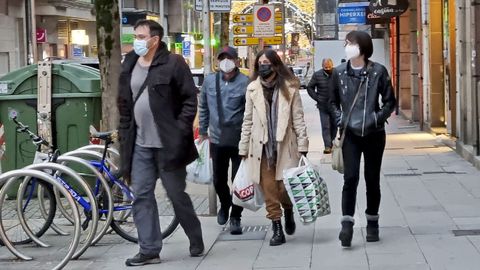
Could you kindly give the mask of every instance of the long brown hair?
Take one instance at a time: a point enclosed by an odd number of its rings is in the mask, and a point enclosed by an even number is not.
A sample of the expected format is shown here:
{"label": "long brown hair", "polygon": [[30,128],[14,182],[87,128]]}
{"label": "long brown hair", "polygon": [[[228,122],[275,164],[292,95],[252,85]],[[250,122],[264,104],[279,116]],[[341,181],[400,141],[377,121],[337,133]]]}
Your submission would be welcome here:
{"label": "long brown hair", "polygon": [[278,87],[279,87],[280,91],[284,97],[288,100],[290,99],[288,87],[286,82],[288,82],[294,87],[298,87],[299,85],[298,79],[295,76],[291,71],[290,72],[278,55],[275,50],[269,49],[264,49],[257,54],[254,64],[254,71],[252,75],[252,81],[257,79],[259,75],[258,73],[259,67],[259,58],[264,55],[270,61],[272,70],[274,71],[276,75],[275,79]]}

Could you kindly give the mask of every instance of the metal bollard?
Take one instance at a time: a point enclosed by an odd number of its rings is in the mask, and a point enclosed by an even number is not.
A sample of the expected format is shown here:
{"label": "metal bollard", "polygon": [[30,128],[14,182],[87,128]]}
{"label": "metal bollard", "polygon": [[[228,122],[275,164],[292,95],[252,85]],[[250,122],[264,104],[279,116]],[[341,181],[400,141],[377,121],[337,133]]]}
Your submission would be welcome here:
{"label": "metal bollard", "polygon": [[212,216],[216,216],[217,214],[217,197],[215,189],[213,184],[210,184],[208,190],[209,208],[209,215]]}

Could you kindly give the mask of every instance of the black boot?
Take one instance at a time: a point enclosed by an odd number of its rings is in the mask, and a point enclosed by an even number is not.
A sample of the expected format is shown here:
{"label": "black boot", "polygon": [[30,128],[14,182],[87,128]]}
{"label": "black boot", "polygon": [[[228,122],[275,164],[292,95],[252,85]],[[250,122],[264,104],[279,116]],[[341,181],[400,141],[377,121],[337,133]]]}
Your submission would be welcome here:
{"label": "black boot", "polygon": [[379,227],[378,220],[379,216],[377,215],[368,215],[367,213],[366,218],[367,216],[366,238],[366,241],[369,242],[375,242],[379,241]]}
{"label": "black boot", "polygon": [[350,247],[353,236],[353,225],[354,227],[353,217],[352,220],[344,220],[341,222],[342,226],[342,227],[341,231],[339,235],[339,239],[341,242],[342,247]]}
{"label": "black boot", "polygon": [[238,235],[242,234],[241,219],[238,217],[231,217],[230,220],[230,233],[233,235]]}
{"label": "black boot", "polygon": [[294,234],[296,229],[296,225],[295,223],[293,209],[286,209],[284,210],[285,226],[285,230],[286,234],[291,235],[293,235]]}
{"label": "black boot", "polygon": [[283,234],[283,230],[282,225],[280,220],[276,220],[278,221],[272,221],[272,225],[273,235],[270,241],[270,246],[277,246],[282,244],[286,242],[284,232]]}

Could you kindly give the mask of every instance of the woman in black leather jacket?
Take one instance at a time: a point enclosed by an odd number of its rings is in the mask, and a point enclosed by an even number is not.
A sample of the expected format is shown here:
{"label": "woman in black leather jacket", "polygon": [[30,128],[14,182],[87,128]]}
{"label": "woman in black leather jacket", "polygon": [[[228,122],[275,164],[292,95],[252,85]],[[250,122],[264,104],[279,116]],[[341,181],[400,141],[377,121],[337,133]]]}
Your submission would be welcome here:
{"label": "woman in black leather jacket", "polygon": [[[342,229],[339,236],[342,246],[347,247],[351,246],[357,190],[359,180],[361,155],[363,154],[367,199],[367,205],[365,213],[367,220],[367,233],[366,238],[367,242],[379,241],[378,222],[378,213],[380,202],[380,172],[386,137],[385,128],[385,122],[394,109],[395,99],[388,71],[383,65],[369,60],[373,52],[372,38],[366,32],[358,31],[353,31],[346,35],[345,51],[348,61],[335,68],[333,75],[334,86],[330,101],[332,113],[336,116],[337,125],[341,128],[341,132],[346,132],[342,150],[344,159],[344,184],[342,194]],[[350,109],[352,109],[351,118],[347,120]],[[358,96],[354,105],[352,104],[358,91]]]}

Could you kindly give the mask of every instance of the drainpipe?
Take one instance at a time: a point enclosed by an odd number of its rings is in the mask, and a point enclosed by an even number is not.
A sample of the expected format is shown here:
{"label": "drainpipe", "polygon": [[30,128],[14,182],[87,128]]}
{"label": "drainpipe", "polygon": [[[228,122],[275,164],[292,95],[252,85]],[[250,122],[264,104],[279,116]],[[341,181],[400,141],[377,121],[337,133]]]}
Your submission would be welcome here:
{"label": "drainpipe", "polygon": [[[474,24],[472,33],[474,37],[472,39],[474,43],[474,48],[472,52],[472,60],[473,72],[472,76],[475,82],[472,89],[475,89],[475,107],[474,105],[475,110],[476,136],[476,155],[480,157],[480,94],[480,59],[477,54],[480,52],[480,26]],[[475,0],[471,2],[474,11],[472,15],[472,22],[477,21],[480,17],[480,0]]]}
{"label": "drainpipe", "polygon": [[27,48],[27,64],[29,65],[36,64],[38,58],[37,54],[36,41],[36,31],[35,8],[35,0],[25,0],[24,5],[25,3],[25,20],[26,26]]}
{"label": "drainpipe", "polygon": [[396,65],[395,70],[396,68],[396,104],[396,115],[400,114],[399,113],[399,109],[400,103],[399,105],[400,95],[400,36],[401,38],[400,29],[400,16],[396,16],[395,22],[396,22],[395,28],[396,27],[395,33],[396,31],[396,36],[395,40],[396,42],[395,46],[396,50],[396,56],[395,54],[396,59],[395,63]]}
{"label": "drainpipe", "polygon": [[465,142],[465,129],[463,121],[464,117],[464,102],[463,98],[465,89],[464,86],[464,76],[465,50],[463,42],[465,38],[464,23],[465,18],[464,9],[464,5],[463,1],[456,1],[456,49],[456,90],[456,106],[457,110],[456,119],[456,128],[458,137],[460,142]]}
{"label": "drainpipe", "polygon": [[430,110],[429,106],[430,100],[430,60],[429,37],[429,0],[424,0],[422,3],[422,47],[423,55],[422,59],[423,79],[423,122],[421,125],[423,126],[425,122],[431,122],[430,115]]}

